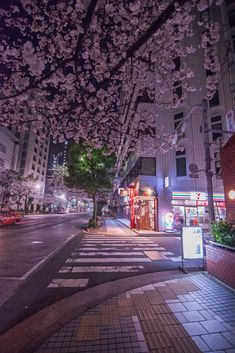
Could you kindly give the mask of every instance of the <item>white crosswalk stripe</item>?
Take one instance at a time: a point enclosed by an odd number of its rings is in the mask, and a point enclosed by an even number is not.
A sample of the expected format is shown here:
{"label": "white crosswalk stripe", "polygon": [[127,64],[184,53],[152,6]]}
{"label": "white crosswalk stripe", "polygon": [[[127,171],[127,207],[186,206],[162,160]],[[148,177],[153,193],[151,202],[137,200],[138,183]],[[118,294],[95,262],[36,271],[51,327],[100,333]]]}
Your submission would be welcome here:
{"label": "white crosswalk stripe", "polygon": [[[152,240],[147,238],[143,238],[133,235],[128,236],[117,234],[108,236],[100,234],[98,235],[86,235],[79,244],[82,246],[74,248],[69,257],[61,268],[58,273],[60,277],[64,275],[64,278],[56,278],[52,280],[48,286],[49,289],[57,288],[85,288],[89,283],[89,278],[79,278],[82,274],[86,274],[86,277],[89,277],[89,273],[114,273],[143,272],[145,265],[147,265],[154,261],[162,261],[172,259],[172,261],[176,261],[179,259],[172,252],[168,251]],[[134,263],[131,265],[128,263]]]}

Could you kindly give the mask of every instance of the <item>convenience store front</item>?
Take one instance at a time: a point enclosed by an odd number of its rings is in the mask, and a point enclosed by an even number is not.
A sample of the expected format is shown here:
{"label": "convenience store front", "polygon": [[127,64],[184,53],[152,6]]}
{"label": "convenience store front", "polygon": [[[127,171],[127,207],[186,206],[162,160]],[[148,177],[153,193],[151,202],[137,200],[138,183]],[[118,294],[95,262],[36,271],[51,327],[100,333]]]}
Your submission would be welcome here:
{"label": "convenience store front", "polygon": [[[204,192],[172,192],[172,199],[171,203],[173,216],[174,228],[179,228],[183,226],[200,226],[205,229],[209,228],[209,222],[208,207],[207,194]],[[217,221],[225,219],[226,213],[224,197],[224,194],[220,193],[214,193],[213,196],[214,201],[215,217]]]}

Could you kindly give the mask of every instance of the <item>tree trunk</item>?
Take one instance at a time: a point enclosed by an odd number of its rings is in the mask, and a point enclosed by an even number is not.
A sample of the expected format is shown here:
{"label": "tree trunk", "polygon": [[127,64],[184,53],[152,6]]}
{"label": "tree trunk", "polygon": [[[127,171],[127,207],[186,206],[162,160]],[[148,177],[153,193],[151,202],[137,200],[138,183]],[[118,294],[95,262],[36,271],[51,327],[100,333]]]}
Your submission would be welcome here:
{"label": "tree trunk", "polygon": [[96,193],[95,191],[92,196],[94,206],[93,209],[93,218],[95,222],[96,225],[97,208],[97,204]]}

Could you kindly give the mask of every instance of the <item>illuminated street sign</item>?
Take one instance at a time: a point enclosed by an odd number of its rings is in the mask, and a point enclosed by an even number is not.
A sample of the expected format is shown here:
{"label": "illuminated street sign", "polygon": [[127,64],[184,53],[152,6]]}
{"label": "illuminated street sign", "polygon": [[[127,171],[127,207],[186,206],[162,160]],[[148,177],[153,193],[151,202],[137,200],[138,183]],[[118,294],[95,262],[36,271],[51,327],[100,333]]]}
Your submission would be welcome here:
{"label": "illuminated street sign", "polygon": [[186,259],[202,259],[203,257],[203,245],[202,228],[200,227],[183,227],[182,236],[183,254],[183,258]]}

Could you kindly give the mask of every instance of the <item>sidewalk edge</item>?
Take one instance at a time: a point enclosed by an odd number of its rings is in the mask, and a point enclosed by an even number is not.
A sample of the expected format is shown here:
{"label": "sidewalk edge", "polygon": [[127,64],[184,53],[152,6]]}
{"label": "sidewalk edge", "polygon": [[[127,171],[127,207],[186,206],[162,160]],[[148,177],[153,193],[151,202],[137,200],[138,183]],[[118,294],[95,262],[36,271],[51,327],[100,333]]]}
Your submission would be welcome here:
{"label": "sidewalk edge", "polygon": [[150,284],[172,279],[187,277],[197,274],[198,273],[185,274],[178,270],[174,270],[172,271],[154,272],[116,280],[98,285],[76,293],[39,311],[10,329],[0,336],[0,353],[28,353],[32,352],[39,347],[40,344],[52,334],[68,322],[87,311],[89,309],[116,295],[118,295],[129,290]]}

